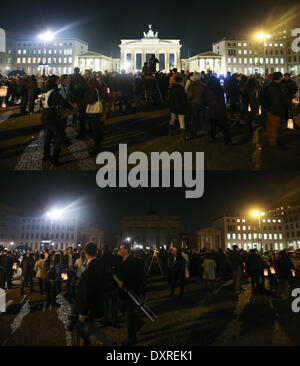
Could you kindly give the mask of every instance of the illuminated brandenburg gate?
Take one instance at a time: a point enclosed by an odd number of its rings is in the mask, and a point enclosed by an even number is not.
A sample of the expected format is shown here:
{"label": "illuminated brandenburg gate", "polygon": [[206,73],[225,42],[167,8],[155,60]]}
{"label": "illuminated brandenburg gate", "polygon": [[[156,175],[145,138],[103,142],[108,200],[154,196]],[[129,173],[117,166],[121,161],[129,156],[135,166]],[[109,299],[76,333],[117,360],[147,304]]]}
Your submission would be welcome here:
{"label": "illuminated brandenburg gate", "polygon": [[175,243],[179,244],[181,229],[181,222],[178,216],[162,216],[155,214],[147,214],[144,216],[129,216],[123,217],[122,222],[123,231],[122,234],[122,241],[129,237],[131,241],[143,246],[145,250],[148,247],[158,247],[164,245],[169,247],[171,243]]}
{"label": "illuminated brandenburg gate", "polygon": [[168,72],[175,67],[179,70],[181,66],[180,55],[180,49],[182,46],[180,40],[158,39],[158,32],[154,33],[150,24],[148,33],[143,33],[143,38],[136,40],[121,40],[121,44],[119,45],[121,53],[120,64],[120,69],[135,73],[136,72],[142,70],[144,63],[148,61],[153,53],[159,61],[156,69],[161,71]]}

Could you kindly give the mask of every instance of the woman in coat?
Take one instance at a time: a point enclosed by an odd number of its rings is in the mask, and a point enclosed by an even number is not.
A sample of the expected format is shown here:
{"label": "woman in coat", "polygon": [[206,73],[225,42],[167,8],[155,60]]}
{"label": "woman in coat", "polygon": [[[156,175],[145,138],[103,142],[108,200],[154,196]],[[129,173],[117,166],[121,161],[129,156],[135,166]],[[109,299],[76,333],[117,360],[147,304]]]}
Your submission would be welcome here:
{"label": "woman in coat", "polygon": [[215,77],[211,77],[208,82],[206,100],[208,107],[208,118],[210,122],[210,134],[213,142],[216,140],[216,130],[218,126],[220,128],[224,136],[225,144],[231,144],[231,139],[229,129],[226,123],[226,109],[224,97],[224,91],[220,84],[219,80]]}

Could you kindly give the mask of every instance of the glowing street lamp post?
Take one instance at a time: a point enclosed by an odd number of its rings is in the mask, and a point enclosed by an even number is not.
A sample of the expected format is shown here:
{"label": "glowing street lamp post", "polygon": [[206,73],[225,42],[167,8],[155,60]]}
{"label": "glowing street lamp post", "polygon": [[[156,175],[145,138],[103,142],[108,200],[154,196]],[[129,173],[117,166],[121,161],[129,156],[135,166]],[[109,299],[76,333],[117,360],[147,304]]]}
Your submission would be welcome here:
{"label": "glowing street lamp post", "polygon": [[263,41],[263,52],[264,68],[264,78],[266,78],[266,48],[265,43],[266,45],[266,39],[268,39],[272,36],[270,35],[268,35],[262,32],[260,33],[259,33],[255,36],[259,39],[262,39]]}
{"label": "glowing street lamp post", "polygon": [[50,32],[51,31],[47,31],[43,33],[38,35],[38,38],[44,42],[44,48],[46,53],[45,57],[46,59],[46,63],[42,62],[43,70],[43,75],[45,76],[47,61],[47,55],[48,57],[47,48],[47,42],[52,41],[54,38],[54,33]]}
{"label": "glowing street lamp post", "polygon": [[265,214],[264,212],[254,211],[252,213],[253,216],[258,217],[259,232],[258,236],[258,238],[260,234],[261,236],[261,241],[260,239],[261,247],[261,252],[263,249],[263,240],[261,226],[261,216],[264,216]]}

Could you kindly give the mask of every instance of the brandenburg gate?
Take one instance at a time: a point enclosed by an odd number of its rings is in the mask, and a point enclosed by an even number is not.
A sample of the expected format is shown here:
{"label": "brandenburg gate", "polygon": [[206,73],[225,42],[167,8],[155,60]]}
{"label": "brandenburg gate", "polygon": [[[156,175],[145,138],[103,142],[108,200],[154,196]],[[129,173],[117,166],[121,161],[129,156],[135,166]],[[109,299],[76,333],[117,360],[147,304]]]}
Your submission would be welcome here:
{"label": "brandenburg gate", "polygon": [[181,222],[179,216],[161,216],[156,214],[148,213],[142,217],[138,216],[127,216],[123,217],[122,222],[123,231],[122,232],[122,240],[126,240],[127,237],[130,237],[131,241],[143,246],[144,250],[148,247],[155,247],[159,248],[159,246],[165,245],[169,247],[171,243],[175,243],[180,244]]}
{"label": "brandenburg gate", "polygon": [[148,33],[143,32],[143,38],[136,40],[121,40],[121,44],[119,45],[121,54],[120,63],[120,69],[129,72],[134,72],[141,71],[145,62],[148,62],[153,53],[159,61],[158,67],[160,71],[168,72],[175,67],[179,70],[181,68],[180,51],[181,47],[180,40],[158,39],[158,32],[154,33],[150,24]]}

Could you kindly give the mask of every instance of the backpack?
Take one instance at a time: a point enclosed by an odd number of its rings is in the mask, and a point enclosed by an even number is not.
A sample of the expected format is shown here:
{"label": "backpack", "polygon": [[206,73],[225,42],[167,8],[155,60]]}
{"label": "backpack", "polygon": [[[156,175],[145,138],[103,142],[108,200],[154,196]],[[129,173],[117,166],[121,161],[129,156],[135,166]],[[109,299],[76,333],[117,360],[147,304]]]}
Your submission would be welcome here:
{"label": "backpack", "polygon": [[267,108],[270,107],[270,102],[269,89],[269,85],[263,85],[260,90],[259,95],[259,103],[263,108]]}

